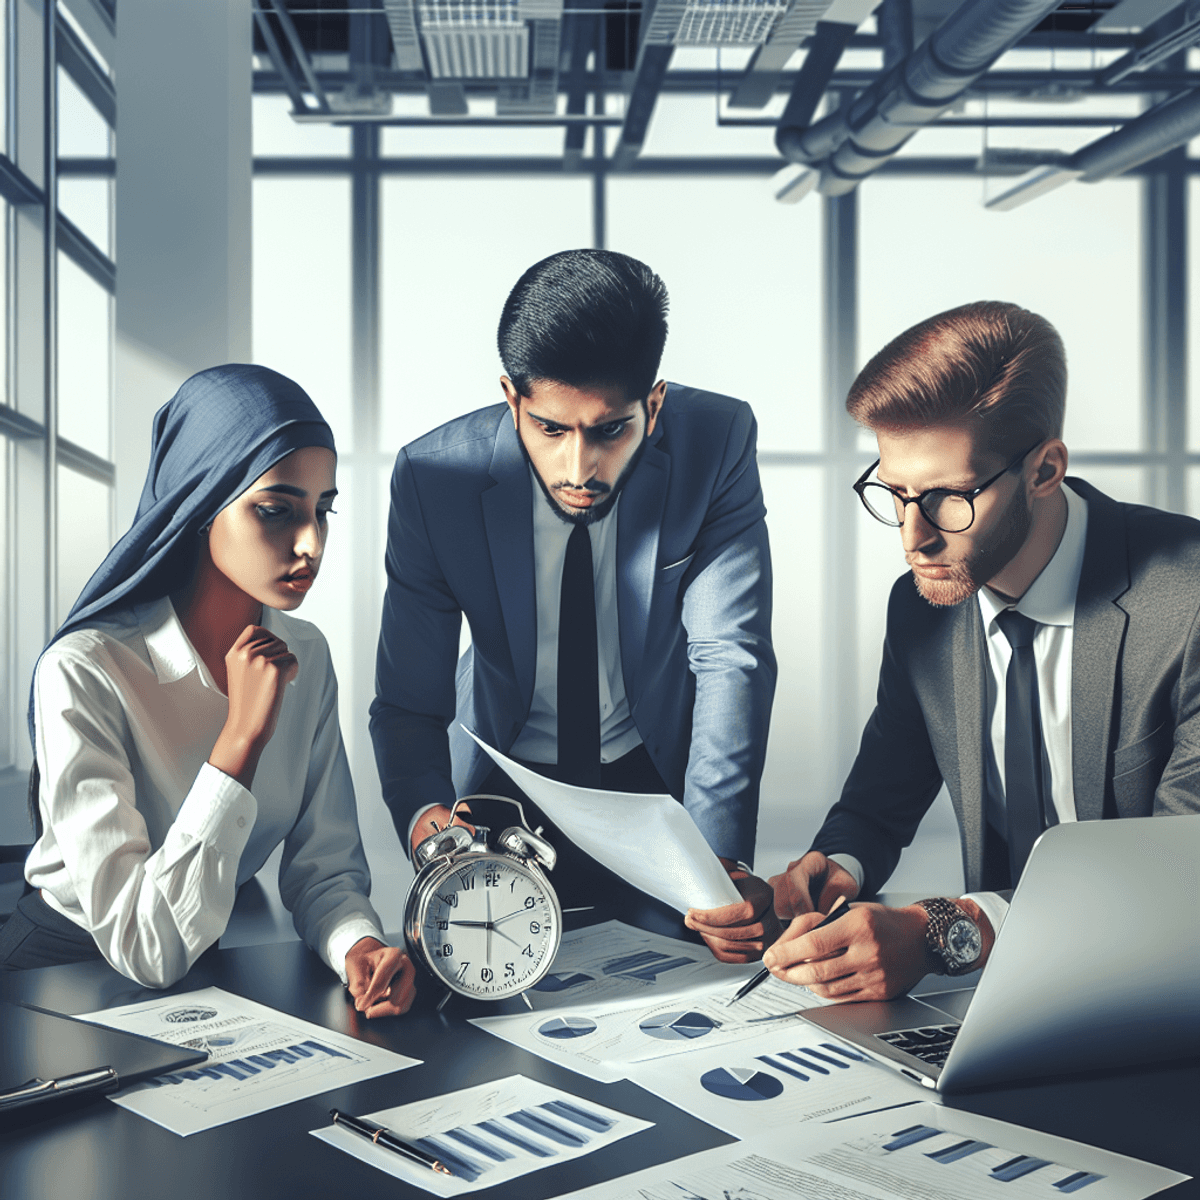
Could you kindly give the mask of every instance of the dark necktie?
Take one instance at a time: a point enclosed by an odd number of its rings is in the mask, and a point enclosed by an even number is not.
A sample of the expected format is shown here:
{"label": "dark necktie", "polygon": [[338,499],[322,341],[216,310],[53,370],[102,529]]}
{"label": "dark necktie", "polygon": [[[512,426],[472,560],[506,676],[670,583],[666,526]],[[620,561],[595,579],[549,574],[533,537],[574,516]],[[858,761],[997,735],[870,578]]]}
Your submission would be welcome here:
{"label": "dark necktie", "polygon": [[600,721],[597,635],[591,541],[587,526],[576,525],[568,541],[563,571],[560,598],[557,695],[558,772],[563,781],[581,786],[598,787],[600,780]]}
{"label": "dark necktie", "polygon": [[1034,842],[1044,829],[1044,785],[1042,767],[1042,731],[1036,667],[1032,643],[1038,623],[1012,608],[999,613],[996,620],[1013,650],[1006,676],[1005,755],[1005,799],[1008,830],[1007,834],[1012,886],[1016,885]]}

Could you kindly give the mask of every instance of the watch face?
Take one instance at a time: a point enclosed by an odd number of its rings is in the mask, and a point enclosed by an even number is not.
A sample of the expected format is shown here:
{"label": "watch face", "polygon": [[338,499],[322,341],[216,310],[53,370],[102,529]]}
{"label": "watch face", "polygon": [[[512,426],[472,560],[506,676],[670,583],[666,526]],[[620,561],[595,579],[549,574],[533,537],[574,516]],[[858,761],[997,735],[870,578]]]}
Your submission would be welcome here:
{"label": "watch face", "polygon": [[974,962],[982,952],[982,939],[977,927],[971,920],[959,919],[951,924],[945,935],[945,948],[956,964],[965,964]]}
{"label": "watch face", "polygon": [[536,983],[549,969],[559,944],[561,915],[556,896],[540,873],[505,855],[470,853],[457,857],[453,863],[436,862],[423,870],[413,884],[405,920],[406,937],[416,958],[452,991],[482,999],[496,999],[518,994]]}

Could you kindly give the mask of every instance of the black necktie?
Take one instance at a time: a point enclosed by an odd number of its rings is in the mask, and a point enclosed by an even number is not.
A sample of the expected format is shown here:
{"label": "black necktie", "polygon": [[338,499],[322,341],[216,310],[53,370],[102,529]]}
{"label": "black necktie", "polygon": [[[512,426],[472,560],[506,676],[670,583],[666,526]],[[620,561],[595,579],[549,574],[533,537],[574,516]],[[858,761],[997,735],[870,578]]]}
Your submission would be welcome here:
{"label": "black necktie", "polygon": [[1038,623],[1013,609],[999,613],[996,620],[1011,645],[1012,653],[1006,677],[1005,754],[1005,799],[1008,831],[1007,835],[1012,885],[1016,885],[1033,844],[1044,828],[1044,793],[1042,763],[1042,730],[1036,668],[1032,644]]}
{"label": "black necktie", "polygon": [[560,599],[557,696],[557,728],[559,773],[563,781],[581,786],[598,787],[600,782],[600,722],[597,635],[591,541],[587,526],[576,525],[568,541],[563,571]]}

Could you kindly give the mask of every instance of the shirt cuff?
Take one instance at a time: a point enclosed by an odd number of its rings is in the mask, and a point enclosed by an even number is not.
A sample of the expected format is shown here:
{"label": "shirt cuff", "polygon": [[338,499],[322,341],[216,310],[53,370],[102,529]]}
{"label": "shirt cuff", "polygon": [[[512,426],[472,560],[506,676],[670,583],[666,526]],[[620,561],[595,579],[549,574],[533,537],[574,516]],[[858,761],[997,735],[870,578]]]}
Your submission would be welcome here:
{"label": "shirt cuff", "polygon": [[257,813],[257,801],[251,793],[233,778],[206,762],[202,766],[175,819],[175,826],[182,832],[222,853],[239,859],[253,831]]}
{"label": "shirt cuff", "polygon": [[384,945],[389,944],[383,934],[367,918],[356,917],[337,928],[329,937],[326,951],[329,964],[339,976],[343,985],[347,984],[345,965],[346,954],[358,941],[365,937],[372,937]]}
{"label": "shirt cuff", "polygon": [[861,863],[853,855],[842,853],[836,853],[827,856],[828,860],[842,867],[854,878],[857,888],[861,892],[865,873]]}
{"label": "shirt cuff", "polygon": [[992,926],[993,934],[998,934],[1008,911],[1009,903],[997,894],[992,892],[968,893],[963,898],[973,900],[987,917]]}

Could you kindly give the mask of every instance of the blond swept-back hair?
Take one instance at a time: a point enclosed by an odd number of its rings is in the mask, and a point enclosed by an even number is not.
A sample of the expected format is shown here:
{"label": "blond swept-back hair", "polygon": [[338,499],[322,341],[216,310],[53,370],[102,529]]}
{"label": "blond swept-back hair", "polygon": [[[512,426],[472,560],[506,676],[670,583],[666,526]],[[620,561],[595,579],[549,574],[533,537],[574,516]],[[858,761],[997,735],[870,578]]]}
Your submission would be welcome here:
{"label": "blond swept-back hair", "polygon": [[995,301],[978,301],[930,317],[897,336],[868,362],[852,385],[846,401],[847,412],[868,429],[909,429],[946,424],[977,425],[985,432],[981,445],[1005,457],[1046,439],[1061,436],[1065,405],[1067,373],[1064,347],[1056,330],[1046,319],[1014,304]]}

